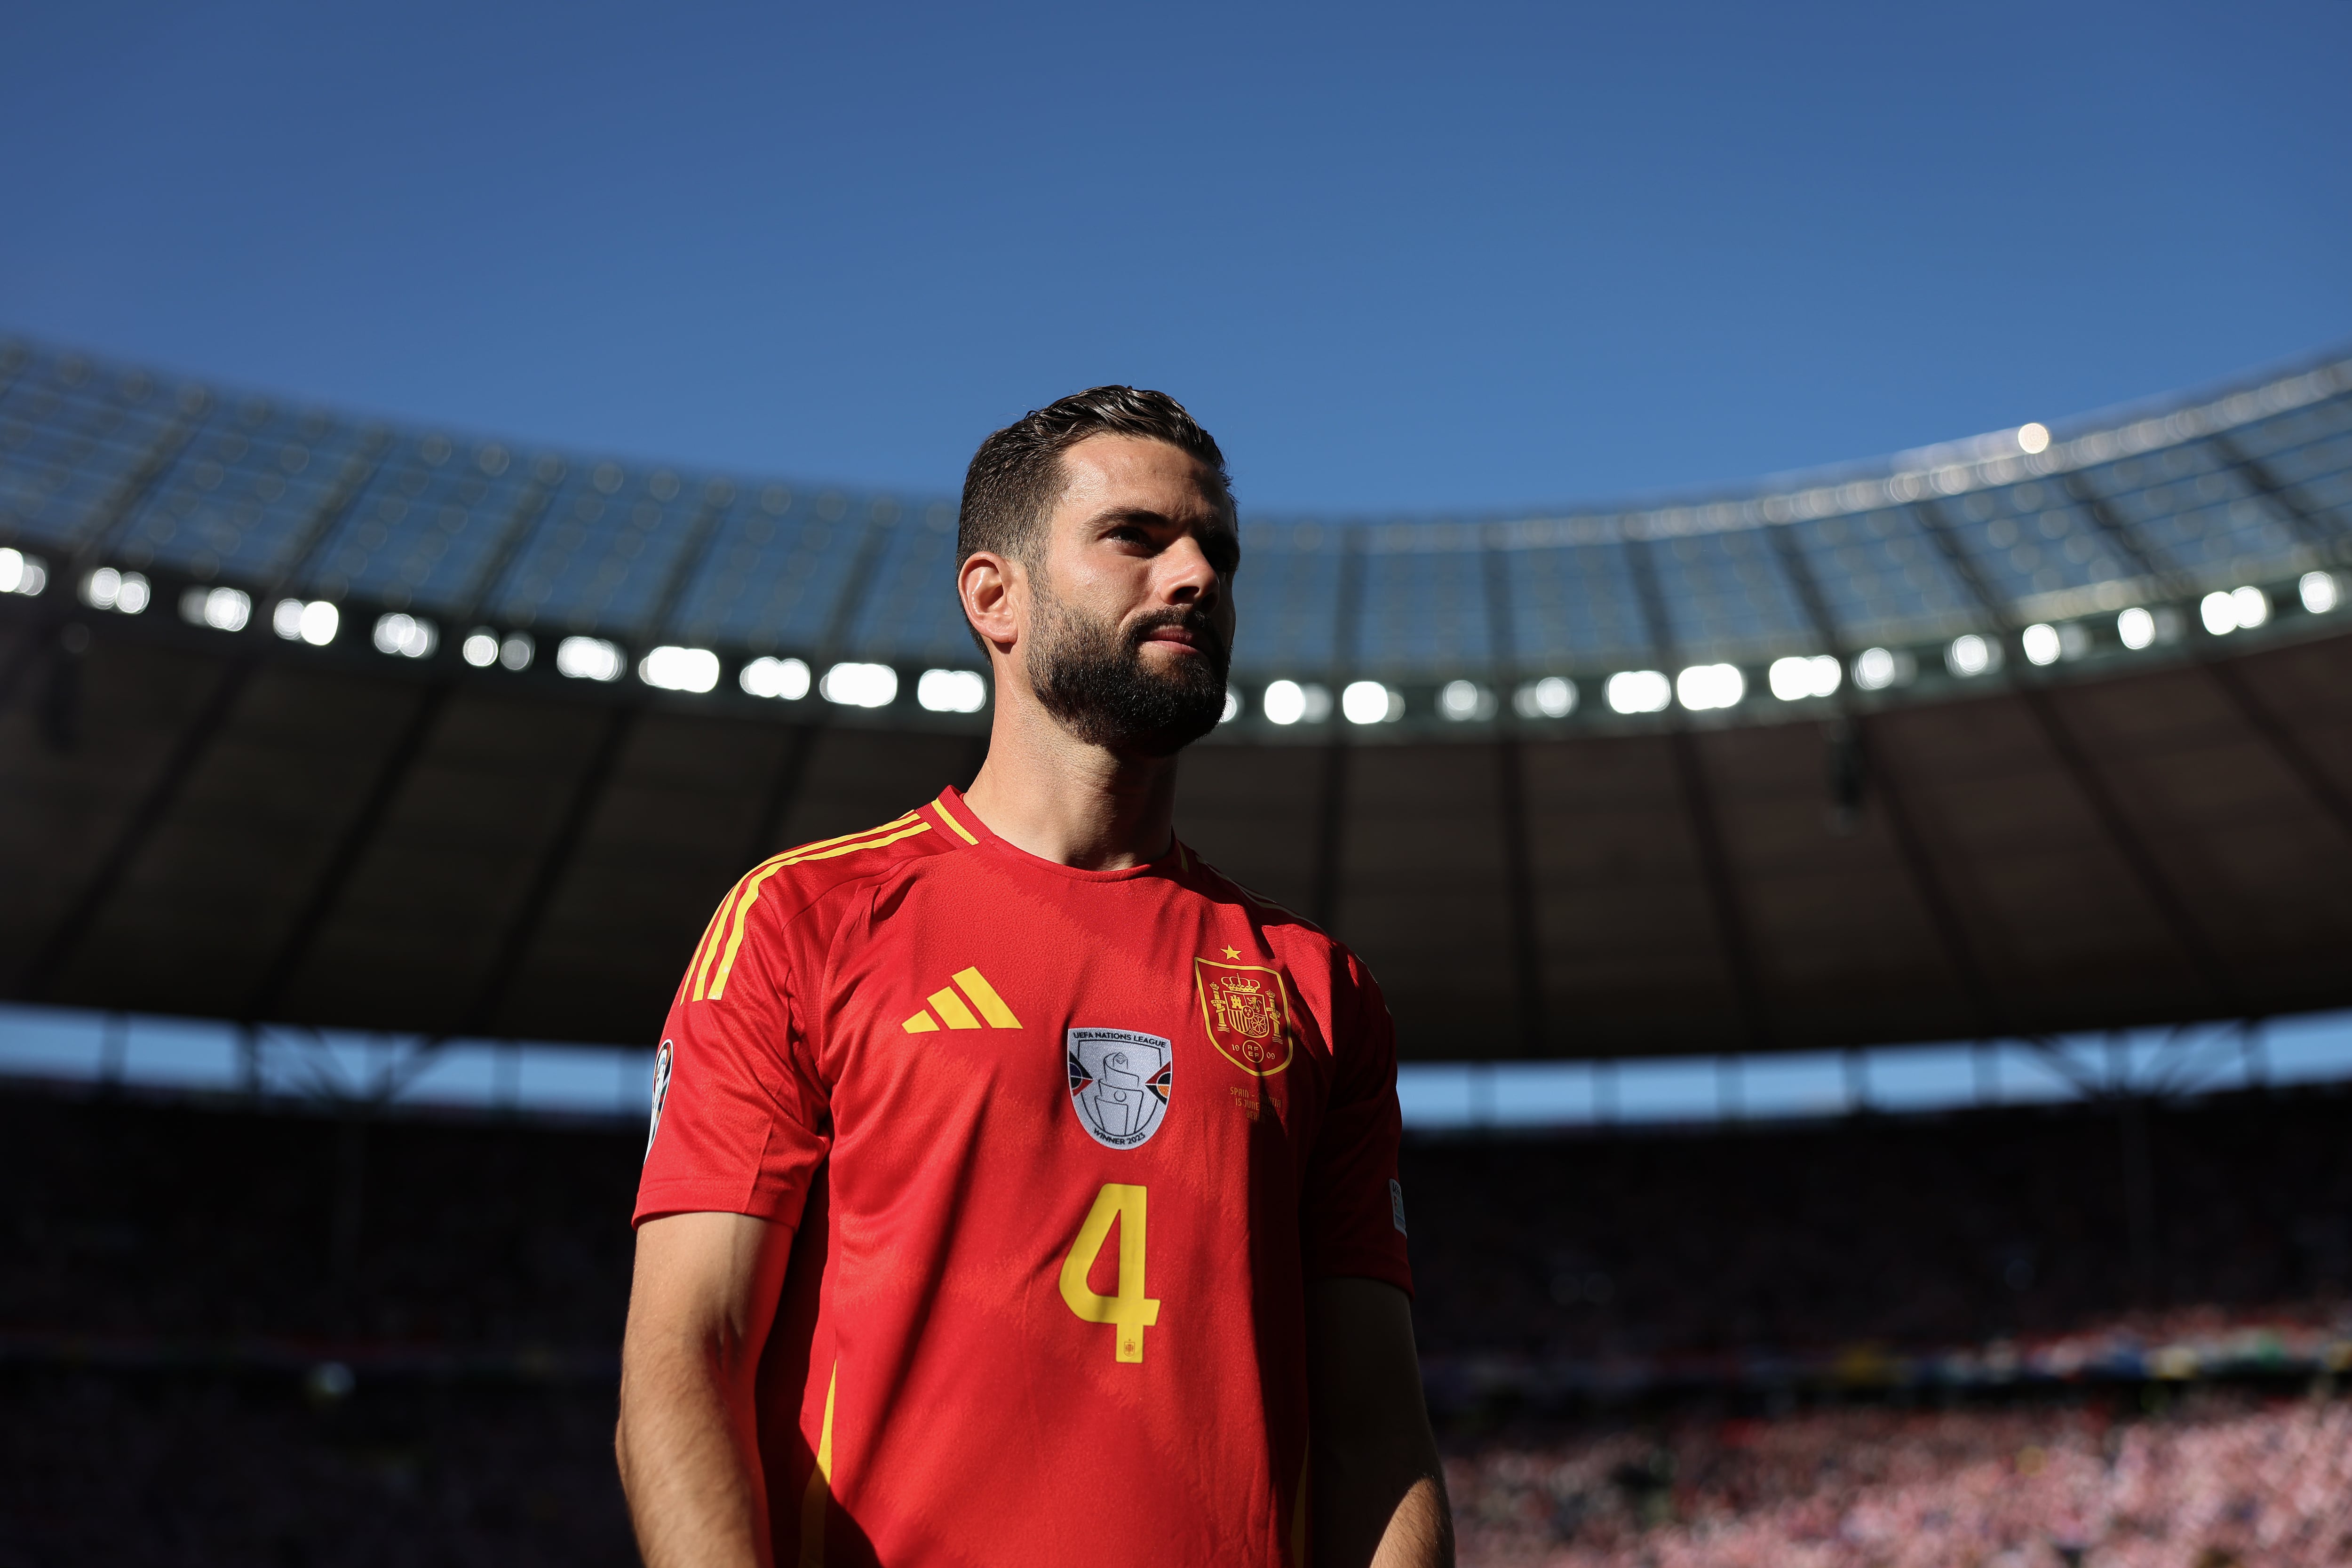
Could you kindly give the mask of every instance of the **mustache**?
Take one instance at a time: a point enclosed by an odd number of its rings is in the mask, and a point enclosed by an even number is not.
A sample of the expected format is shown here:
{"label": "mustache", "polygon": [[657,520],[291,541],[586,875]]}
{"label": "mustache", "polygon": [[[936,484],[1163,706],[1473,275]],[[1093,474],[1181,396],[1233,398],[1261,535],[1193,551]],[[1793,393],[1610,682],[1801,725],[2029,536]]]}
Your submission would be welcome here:
{"label": "mustache", "polygon": [[1221,666],[1228,655],[1225,640],[1220,634],[1210,613],[1204,609],[1172,606],[1163,610],[1150,612],[1138,618],[1130,626],[1126,639],[1130,652],[1136,652],[1156,632],[1164,628],[1183,630],[1194,636]]}

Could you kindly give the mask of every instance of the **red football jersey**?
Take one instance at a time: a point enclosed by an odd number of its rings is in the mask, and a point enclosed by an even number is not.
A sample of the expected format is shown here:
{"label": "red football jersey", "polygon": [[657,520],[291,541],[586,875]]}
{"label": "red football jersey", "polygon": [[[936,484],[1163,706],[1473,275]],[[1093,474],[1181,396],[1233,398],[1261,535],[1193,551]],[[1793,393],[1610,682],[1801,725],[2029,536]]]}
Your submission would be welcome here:
{"label": "red football jersey", "polygon": [[777,1321],[760,1367],[761,1438],[777,1563],[1302,1563],[1307,1425],[1304,1283],[1328,1276],[1369,1276],[1408,1289],[1392,1027],[1374,982],[1352,954],[1304,920],[1239,888],[1177,844],[1150,866],[1094,873],[1043,860],[1001,841],[953,792],[884,826],[777,855],[739,881],[710,923],[673,1005],[658,1058],[655,1116],[635,1218],[693,1211],[737,1212],[798,1226]]}

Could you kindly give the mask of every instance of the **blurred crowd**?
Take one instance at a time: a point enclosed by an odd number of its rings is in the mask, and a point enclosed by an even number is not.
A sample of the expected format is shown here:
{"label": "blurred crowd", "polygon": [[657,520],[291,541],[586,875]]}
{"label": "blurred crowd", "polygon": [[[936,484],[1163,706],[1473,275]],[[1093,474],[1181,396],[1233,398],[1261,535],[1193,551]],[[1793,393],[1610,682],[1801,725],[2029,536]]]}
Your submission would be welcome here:
{"label": "blurred crowd", "polygon": [[1927,1412],[1856,1409],[1794,1414],[1766,1421],[1694,1419],[1644,1431],[1612,1426],[1486,1440],[1448,1457],[1448,1477],[1465,1563],[1585,1568],[1635,1563],[1653,1568],[1938,1568],[1952,1565],[2098,1564],[2102,1568],[2300,1568],[2352,1562],[2352,1403],[2329,1398],[2272,1402],[2208,1391],[2160,1413],[2121,1421],[2095,1401],[2064,1406]]}
{"label": "blurred crowd", "polygon": [[[17,1089],[0,1106],[0,1568],[85,1562],[310,1564],[632,1560],[608,1452],[617,1342],[626,1300],[638,1128],[495,1119],[356,1118],[294,1108],[89,1097]],[[1601,1367],[1845,1347],[1944,1347],[2112,1331],[2221,1333],[2235,1322],[2352,1322],[2352,1162],[2343,1159],[2352,1095],[2311,1089],[2126,1108],[2095,1104],[1816,1124],[1409,1142],[1403,1160],[1421,1333],[1429,1363]],[[2166,1563],[2193,1568],[2352,1561],[2352,1403],[2207,1393],[2152,1415],[2131,1388],[1988,1392],[1945,1411],[1847,1407],[1727,1421],[1699,1405],[1781,1393],[1654,1387],[1644,1413],[1565,1420],[1566,1405],[1521,1402],[1507,1429],[1491,1387],[1442,1415],[1468,1564]]]}
{"label": "blurred crowd", "polygon": [[1422,1143],[1408,1150],[1404,1173],[1423,1353],[1494,1352],[1584,1361],[1872,1342],[1929,1347],[2070,1332],[2127,1314],[2189,1306],[2254,1312],[2330,1307],[2352,1286],[2351,1095],[2307,1092],[2229,1095],[2190,1104],[2080,1104],[1929,1117],[1871,1116],[1814,1126]]}
{"label": "blurred crowd", "polygon": [[[2339,1302],[2352,1286],[2352,1094],[2310,1089],[2137,1107],[2136,1130],[2115,1106],[2087,1105],[1721,1131],[1409,1142],[1402,1163],[1423,1352],[1590,1359],[1843,1344],[1946,1345],[2073,1331],[2135,1311],[2185,1308],[2269,1311]],[[95,1335],[286,1338],[482,1348],[536,1346],[610,1353],[625,1308],[633,1195],[643,1142],[637,1129],[510,1121],[381,1120],[0,1093],[0,1225],[12,1261],[0,1274],[0,1331],[60,1327]]]}
{"label": "blurred crowd", "polygon": [[515,1121],[346,1120],[305,1113],[0,1093],[0,1220],[11,1260],[0,1273],[0,1332],[65,1330],[96,1339],[174,1342],[268,1340],[513,1351],[554,1347],[614,1354],[625,1311],[633,1237],[628,1225],[643,1142],[641,1131]]}
{"label": "blurred crowd", "polygon": [[618,1568],[636,1561],[612,1465],[611,1389],[463,1384],[410,1380],[330,1382],[291,1374],[128,1373],[22,1365],[0,1369],[0,1568],[234,1564],[246,1568]]}

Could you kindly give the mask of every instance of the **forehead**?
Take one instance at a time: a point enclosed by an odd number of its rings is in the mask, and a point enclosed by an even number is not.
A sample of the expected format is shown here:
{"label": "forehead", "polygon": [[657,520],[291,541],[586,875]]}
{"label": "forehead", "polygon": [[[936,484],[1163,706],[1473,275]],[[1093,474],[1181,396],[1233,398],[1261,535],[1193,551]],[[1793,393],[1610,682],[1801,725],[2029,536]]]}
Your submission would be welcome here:
{"label": "forehead", "polygon": [[1231,526],[1227,504],[1208,468],[1186,451],[1160,440],[1117,434],[1097,434],[1073,444],[1061,454],[1062,490],[1055,509],[1055,520],[1083,519],[1108,510],[1151,511],[1178,523]]}

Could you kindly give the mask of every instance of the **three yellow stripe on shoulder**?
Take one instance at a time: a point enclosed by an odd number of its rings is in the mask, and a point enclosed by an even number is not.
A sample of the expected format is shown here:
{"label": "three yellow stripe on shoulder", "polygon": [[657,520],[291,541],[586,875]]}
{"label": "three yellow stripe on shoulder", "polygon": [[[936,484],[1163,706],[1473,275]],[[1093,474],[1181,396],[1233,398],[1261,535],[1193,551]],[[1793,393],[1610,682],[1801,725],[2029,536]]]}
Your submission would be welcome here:
{"label": "three yellow stripe on shoulder", "polygon": [[720,1000],[743,940],[751,908],[757,902],[762,883],[787,867],[882,847],[930,830],[930,825],[913,811],[879,826],[797,847],[767,859],[740,879],[715,915],[690,965],[689,1001]]}

